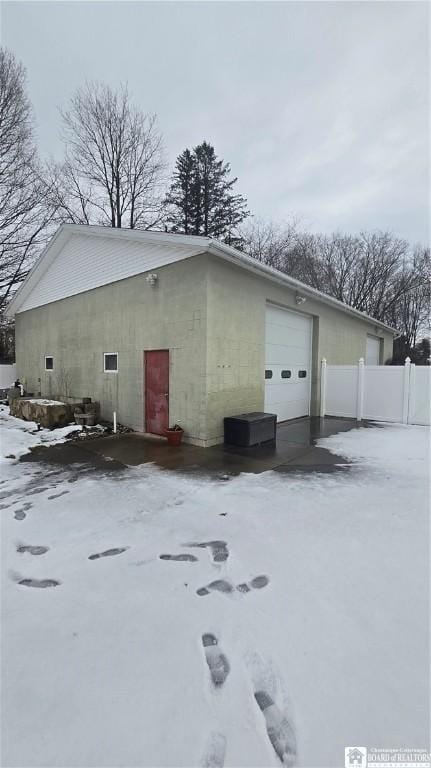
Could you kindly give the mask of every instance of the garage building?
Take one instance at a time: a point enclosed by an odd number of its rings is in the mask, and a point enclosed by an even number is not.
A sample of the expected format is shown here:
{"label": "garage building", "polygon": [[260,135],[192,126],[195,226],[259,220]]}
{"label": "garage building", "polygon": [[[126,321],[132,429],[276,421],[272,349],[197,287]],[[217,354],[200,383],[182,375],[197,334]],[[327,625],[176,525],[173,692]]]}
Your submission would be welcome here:
{"label": "garage building", "polygon": [[206,447],[223,441],[223,417],[261,410],[277,414],[278,422],[319,413],[320,360],[325,357],[329,364],[355,364],[361,356],[368,364],[379,365],[392,356],[394,330],[360,312],[212,238],[82,225],[61,225],[10,304],[8,314],[16,320],[16,372],[28,391],[43,397],[78,399],[87,396],[100,401],[102,417],[110,421],[114,410],[120,422],[138,431],[161,434],[168,425],[181,424],[187,441]]}

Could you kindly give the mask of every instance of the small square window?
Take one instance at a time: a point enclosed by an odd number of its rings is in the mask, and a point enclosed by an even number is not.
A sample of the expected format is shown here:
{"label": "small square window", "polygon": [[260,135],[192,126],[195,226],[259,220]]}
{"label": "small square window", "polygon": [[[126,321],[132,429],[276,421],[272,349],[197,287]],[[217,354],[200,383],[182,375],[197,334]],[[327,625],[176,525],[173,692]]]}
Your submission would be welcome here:
{"label": "small square window", "polygon": [[270,369],[266,369],[265,372],[265,379],[271,379],[273,375],[273,371]]}
{"label": "small square window", "polygon": [[291,370],[282,370],[281,373],[281,377],[282,379],[286,379],[291,378]]}
{"label": "small square window", "polygon": [[45,356],[45,370],[53,370],[54,368],[54,358],[51,356]]}
{"label": "small square window", "polygon": [[118,372],[118,353],[104,353],[104,372]]}

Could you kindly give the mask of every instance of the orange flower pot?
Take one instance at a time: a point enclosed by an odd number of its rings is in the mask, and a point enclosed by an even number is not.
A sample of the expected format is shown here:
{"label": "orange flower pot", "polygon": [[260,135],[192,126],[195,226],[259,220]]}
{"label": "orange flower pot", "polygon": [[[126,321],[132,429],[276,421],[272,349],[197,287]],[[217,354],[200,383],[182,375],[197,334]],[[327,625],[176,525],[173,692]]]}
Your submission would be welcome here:
{"label": "orange flower pot", "polygon": [[175,446],[180,446],[184,432],[183,428],[173,428],[165,429],[163,434],[167,437],[168,445]]}

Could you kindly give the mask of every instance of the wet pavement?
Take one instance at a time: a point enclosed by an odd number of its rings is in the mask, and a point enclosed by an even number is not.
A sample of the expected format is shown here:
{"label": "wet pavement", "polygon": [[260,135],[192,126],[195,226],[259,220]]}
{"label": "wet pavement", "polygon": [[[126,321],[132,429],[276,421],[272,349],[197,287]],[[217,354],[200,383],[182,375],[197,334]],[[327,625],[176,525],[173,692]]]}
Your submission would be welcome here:
{"label": "wet pavement", "polygon": [[73,466],[78,466],[102,472],[120,470],[124,470],[125,464],[95,451],[91,450],[92,444],[97,440],[87,440],[80,442],[70,439],[65,442],[50,446],[46,446],[40,445],[32,449],[20,458],[20,462],[41,462],[45,464],[70,468]]}
{"label": "wet pavement", "polygon": [[209,448],[203,448],[186,444],[176,447],[168,446],[164,439],[147,437],[139,433],[118,434],[80,442],[73,440],[50,447],[39,447],[22,457],[21,461],[35,461],[66,466],[78,464],[104,472],[114,472],[132,466],[148,463],[153,463],[161,469],[227,478],[243,472],[258,473],[270,470],[286,473],[296,472],[300,473],[346,471],[350,465],[346,459],[316,445],[317,439],[349,430],[369,426],[365,421],[360,424],[354,420],[331,417],[322,419],[312,417],[287,422],[277,427],[277,441],[246,448],[222,444]]}

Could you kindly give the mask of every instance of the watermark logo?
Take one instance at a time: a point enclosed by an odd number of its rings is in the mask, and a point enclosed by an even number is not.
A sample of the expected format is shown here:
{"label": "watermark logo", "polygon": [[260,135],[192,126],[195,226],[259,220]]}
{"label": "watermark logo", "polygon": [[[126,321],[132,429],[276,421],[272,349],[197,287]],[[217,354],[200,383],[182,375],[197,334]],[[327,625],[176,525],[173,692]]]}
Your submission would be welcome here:
{"label": "watermark logo", "polygon": [[345,768],[367,768],[367,747],[345,747]]}
{"label": "watermark logo", "polygon": [[431,768],[430,753],[423,749],[396,748],[392,749],[384,748],[356,747],[345,747],[345,768]]}

